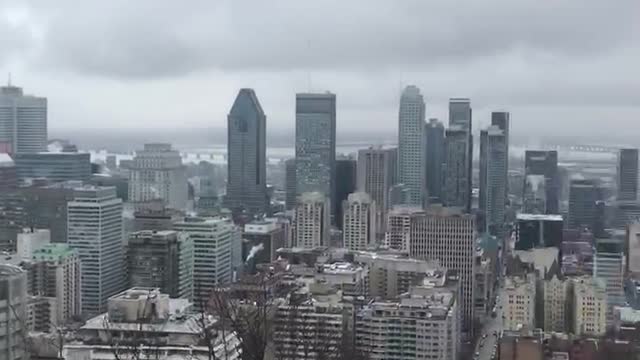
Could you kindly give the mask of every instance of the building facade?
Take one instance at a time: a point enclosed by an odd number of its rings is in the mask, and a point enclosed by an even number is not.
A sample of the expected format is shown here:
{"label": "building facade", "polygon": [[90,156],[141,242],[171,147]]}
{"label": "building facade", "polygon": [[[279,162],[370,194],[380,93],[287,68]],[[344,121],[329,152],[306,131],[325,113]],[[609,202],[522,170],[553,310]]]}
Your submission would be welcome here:
{"label": "building facade", "polygon": [[569,329],[569,318],[568,313],[570,308],[568,304],[571,298],[571,292],[572,288],[570,280],[564,278],[560,278],[555,274],[550,278],[543,280],[543,329],[547,332],[567,332]]}
{"label": "building facade", "polygon": [[376,204],[376,211],[377,239],[381,240],[384,236],[386,229],[386,215],[391,206],[389,195],[391,187],[397,182],[397,148],[384,149],[382,148],[369,148],[358,151],[357,176],[357,190],[368,194]]}
{"label": "building facade", "polygon": [[285,210],[292,210],[295,206],[296,199],[297,195],[296,188],[296,167],[295,158],[291,159],[287,159],[285,162],[285,185],[284,183],[285,190]]}
{"label": "building facade", "polygon": [[24,95],[22,88],[10,85],[0,87],[0,149],[4,152],[15,154],[16,153],[33,153],[42,152],[47,150],[48,133],[47,124],[47,99],[29,95]]}
{"label": "building facade", "polygon": [[0,153],[0,192],[9,192],[14,191],[17,187],[18,180],[17,179],[17,171],[15,163],[11,157],[6,153]]}
{"label": "building facade", "polygon": [[446,198],[445,205],[451,207],[460,207],[466,212],[470,212],[471,206],[472,174],[473,144],[472,127],[472,110],[469,98],[451,98],[449,101],[449,128],[446,132],[446,172],[445,176],[446,190]]}
{"label": "building facade", "polygon": [[35,178],[45,178],[53,182],[58,182],[70,180],[88,181],[92,173],[90,158],[90,153],[69,152],[49,153],[43,153],[34,153],[14,154],[14,160],[16,165],[18,180],[22,181]]}
{"label": "building facade", "polygon": [[134,203],[144,202],[152,200],[161,199],[170,207],[175,209],[182,210],[186,207],[188,187],[186,169],[182,164],[182,160],[178,151],[172,149],[170,144],[145,144],[143,150],[137,151],[129,170],[129,200]]}
{"label": "building facade", "polygon": [[494,124],[487,129],[481,131],[480,140],[480,182],[479,207],[484,216],[483,221],[483,231],[496,236],[501,237],[504,232],[505,215],[505,211],[507,199],[507,184],[508,150],[507,138],[504,131]]}
{"label": "building facade", "polygon": [[376,209],[377,205],[367,193],[361,192],[349,194],[348,199],[343,202],[343,247],[350,250],[364,250],[368,247],[376,244],[376,231],[378,228],[376,224],[377,213]]}
{"label": "building facade", "polygon": [[269,213],[269,198],[267,194],[266,183],[266,117],[253,89],[241,89],[228,115],[227,168],[227,190],[225,200],[227,207],[234,211],[246,210],[250,213]]}
{"label": "building facade", "polygon": [[81,302],[83,315],[98,314],[105,310],[108,298],[121,291],[125,280],[123,242],[122,200],[116,197],[115,187],[108,187],[86,186],[74,189],[74,199],[67,204],[67,242],[69,246],[77,251],[80,259],[82,268],[81,287]]}
{"label": "building facade", "polygon": [[578,334],[593,335],[597,336],[605,334],[607,325],[607,302],[606,287],[601,279],[588,277],[583,277],[573,283],[573,306],[572,327],[573,333]]}
{"label": "building facade", "polygon": [[272,221],[255,221],[245,225],[242,235],[242,249],[241,262],[248,262],[250,254],[255,264],[268,263],[277,259],[277,255],[276,251],[280,248],[286,247],[286,236],[285,229],[282,225]]}
{"label": "building facade", "polygon": [[328,246],[329,242],[330,218],[330,210],[329,201],[323,193],[317,192],[311,193],[304,193],[298,197],[295,209],[293,225],[294,226],[293,235],[294,236],[293,243],[295,247],[308,248],[313,248],[323,246]]}
{"label": "building facade", "polygon": [[508,277],[505,281],[505,285],[504,289],[506,300],[503,311],[505,315],[503,325],[504,330],[518,331],[523,328],[530,329],[534,329],[536,324],[536,315],[535,311],[536,305],[536,288],[535,279],[531,274],[526,277]]}
{"label": "building facade", "polygon": [[296,173],[296,194],[300,195],[307,192],[320,192],[330,200],[332,204],[335,203],[335,174],[336,144],[336,95],[328,92],[323,94],[312,94],[302,93],[296,95],[296,144],[295,149],[296,155],[295,159]]}
{"label": "building facade", "polygon": [[638,149],[620,149],[618,156],[617,177],[617,187],[618,192],[617,199],[619,200],[636,201],[638,193]]}
{"label": "building facade", "polygon": [[398,158],[398,181],[406,186],[408,190],[408,205],[423,206],[425,201],[425,159],[426,155],[425,138],[425,104],[423,96],[415,85],[405,87],[400,98],[399,117]]}
{"label": "building facade", "polygon": [[569,202],[569,208],[567,225],[569,229],[577,229],[579,230],[587,228],[596,236],[600,236],[603,230],[602,219],[598,209],[604,206],[601,191],[595,180],[584,179],[586,180],[572,180],[570,185]]}
{"label": "building facade", "polygon": [[427,192],[429,199],[429,203],[442,203],[443,171],[445,167],[445,156],[446,152],[445,141],[445,130],[443,124],[437,119],[430,119],[426,126],[425,134],[426,138],[425,142],[426,148],[426,182]]}
{"label": "building facade", "polygon": [[3,291],[0,294],[0,316],[3,320],[3,330],[0,334],[0,358],[10,360],[26,359],[29,355],[26,351],[25,339],[27,335],[28,330],[26,326],[27,312],[27,275],[23,270],[16,266],[7,264],[0,264],[0,287]]}
{"label": "building facade", "polygon": [[395,206],[388,212],[387,221],[387,230],[385,234],[384,245],[389,248],[394,250],[398,250],[406,252],[409,250],[409,240],[411,225],[411,221],[413,217],[423,216],[424,212],[421,207],[401,206]]}
{"label": "building facade", "polygon": [[336,159],[336,177],[335,184],[336,188],[335,195],[335,201],[332,205],[333,222],[339,230],[343,230],[343,202],[347,200],[348,196],[356,191],[357,163],[356,159],[346,158]]}
{"label": "building facade", "polygon": [[530,175],[540,175],[544,176],[545,200],[546,198],[544,213],[549,214],[559,214],[559,208],[560,180],[558,169],[558,155],[556,151],[527,150],[525,153],[525,178]]}

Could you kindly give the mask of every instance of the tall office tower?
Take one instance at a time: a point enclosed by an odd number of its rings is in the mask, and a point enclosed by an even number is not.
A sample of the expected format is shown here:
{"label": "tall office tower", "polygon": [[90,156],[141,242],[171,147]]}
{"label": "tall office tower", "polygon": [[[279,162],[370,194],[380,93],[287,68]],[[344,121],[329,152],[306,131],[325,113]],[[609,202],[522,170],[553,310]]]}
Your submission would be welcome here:
{"label": "tall office tower", "polygon": [[253,89],[240,89],[228,117],[227,167],[228,171],[227,190],[225,200],[226,206],[235,212],[244,210],[252,214],[264,214],[269,212],[269,200],[266,187],[266,117]]}
{"label": "tall office tower", "polygon": [[372,199],[376,204],[376,224],[377,240],[382,240],[386,229],[386,215],[387,211],[391,206],[389,196],[389,192],[392,186],[396,183],[397,173],[397,148],[384,149],[380,148],[369,148],[358,151],[357,175],[357,190],[360,192],[365,192],[370,195]]}
{"label": "tall office tower", "polygon": [[357,162],[353,159],[338,159],[336,162],[336,172],[335,187],[336,185],[335,198],[336,202],[332,203],[333,209],[332,208],[333,219],[338,229],[343,230],[343,210],[342,206],[344,201],[348,198],[349,195],[356,191]]}
{"label": "tall office tower", "polygon": [[367,193],[361,192],[349,194],[347,201],[346,199],[343,203],[344,224],[343,229],[343,247],[352,250],[364,250],[368,247],[376,243],[376,217],[377,212],[376,208],[377,204],[371,198]]}
{"label": "tall office tower", "polygon": [[0,191],[5,193],[13,191],[17,188],[17,169],[13,160],[7,153],[0,153]]}
{"label": "tall office tower", "polygon": [[596,253],[594,258],[593,271],[593,276],[602,280],[605,284],[607,297],[607,319],[609,325],[613,319],[613,310],[615,306],[625,306],[624,278],[625,272],[625,249],[624,242],[617,239],[596,239]]}
{"label": "tall office tower", "polygon": [[26,272],[16,266],[8,264],[0,264],[0,287],[2,290],[0,293],[0,301],[2,305],[0,308],[0,318],[2,318],[3,330],[0,334],[0,358],[10,360],[20,360],[29,358],[28,350],[25,341],[27,334],[26,322],[27,316],[27,276]]}
{"label": "tall office tower", "polygon": [[336,145],[336,95],[328,92],[321,94],[312,94],[304,93],[296,95],[296,144],[295,148],[296,184],[296,194],[300,195],[307,192],[320,192],[330,199],[331,204],[335,203],[335,190],[336,172],[335,167]]}
{"label": "tall office tower", "polygon": [[81,284],[81,302],[83,315],[94,315],[105,312],[108,298],[116,294],[122,290],[125,281],[124,264],[122,204],[122,200],[116,197],[116,190],[112,187],[86,186],[74,189],[74,199],[67,204],[67,242],[70,247],[77,250],[82,265]]}
{"label": "tall office tower", "polygon": [[129,235],[127,249],[128,279],[128,287],[137,287],[158,288],[172,298],[180,298],[191,299],[193,295],[193,258],[194,254],[193,241],[187,234],[169,230],[153,231],[146,230],[134,232]]}
{"label": "tall office tower", "polygon": [[504,232],[505,214],[505,210],[507,199],[507,174],[506,169],[508,165],[508,157],[505,132],[495,125],[491,125],[488,129],[481,131],[480,137],[480,183],[479,206],[484,216],[483,227],[484,231],[496,236],[501,237]]}
{"label": "tall office tower", "polygon": [[436,119],[430,119],[426,126],[425,137],[426,135],[426,185],[430,203],[442,203],[443,171],[445,164],[445,156],[446,152],[445,143],[445,130],[443,124]]}
{"label": "tall office tower", "polygon": [[425,191],[425,134],[425,104],[423,96],[420,91],[416,86],[411,85],[406,87],[402,93],[400,100],[399,112],[398,165],[399,182],[404,184],[409,190],[409,203],[406,205],[424,206],[426,200]]}
{"label": "tall office tower", "polygon": [[293,225],[293,243],[294,247],[309,248],[314,248],[324,246],[328,246],[329,242],[330,218],[330,209],[329,202],[324,193],[316,192],[304,193],[298,197],[296,204]]}
{"label": "tall office tower", "polygon": [[407,206],[411,207],[410,202],[411,204],[410,195],[410,191],[409,187],[404,184],[400,183],[401,184],[396,184],[392,186],[389,190],[388,196],[389,202],[389,209],[388,210],[396,206]]}
{"label": "tall office tower", "polygon": [[445,204],[450,207],[459,207],[468,213],[471,208],[472,174],[473,145],[472,126],[472,111],[469,98],[451,98],[449,101],[449,127],[445,133],[446,137],[445,141],[446,153],[446,172],[444,176],[446,186],[445,189]]}
{"label": "tall office tower", "polygon": [[510,113],[505,111],[491,112],[491,125],[496,126],[503,131],[505,138],[505,152],[507,155],[505,171],[505,175],[504,176],[507,181],[506,186],[506,190],[507,196],[509,193],[509,182],[508,178],[509,162],[509,155],[510,133]]}
{"label": "tall office tower", "polygon": [[37,250],[33,253],[31,266],[29,274],[31,289],[30,293],[54,299],[56,317],[58,324],[63,324],[75,317],[81,315],[81,263],[77,251],[73,249],[66,244],[53,243]]}
{"label": "tall office tower", "polygon": [[507,301],[504,306],[504,330],[516,331],[524,327],[531,329],[535,328],[536,322],[535,306],[536,302],[536,282],[534,277],[530,275],[523,278],[519,277],[507,277],[505,281],[505,286],[504,290]]}
{"label": "tall office tower", "polygon": [[401,294],[398,298],[386,300],[376,299],[356,311],[355,320],[356,343],[359,349],[371,359],[431,359],[454,360],[459,358],[462,343],[458,284],[456,280],[447,278],[446,273],[440,273],[440,278],[432,282],[427,282],[411,288],[409,292]]}
{"label": "tall office tower", "polygon": [[186,208],[188,187],[186,169],[182,162],[179,151],[172,149],[170,144],[145,144],[143,150],[137,151],[132,164],[129,170],[129,200],[134,203],[149,201],[150,200],[161,199],[170,207],[181,210]]}
{"label": "tall office tower", "polygon": [[387,219],[387,230],[385,234],[384,245],[390,249],[399,250],[404,252],[408,251],[411,220],[413,217],[422,216],[424,212],[421,207],[401,206],[395,206],[388,212]]}
{"label": "tall office tower", "polygon": [[90,153],[66,152],[62,152],[56,153],[53,152],[49,153],[33,153],[15,154],[14,159],[16,166],[18,179],[23,181],[28,179],[39,178],[45,178],[53,182],[58,182],[70,180],[88,181],[92,173],[90,157]]}
{"label": "tall office tower", "polygon": [[618,200],[628,200],[633,201],[637,200],[638,188],[638,149],[620,149],[618,156],[618,171],[617,175],[618,197],[617,195]]}
{"label": "tall office tower", "polygon": [[33,153],[47,151],[47,99],[23,94],[23,89],[10,84],[0,88],[0,152],[15,153]]}
{"label": "tall office tower", "polygon": [[456,271],[460,277],[462,297],[461,303],[464,328],[469,334],[473,332],[474,307],[473,303],[475,288],[475,268],[474,263],[476,232],[476,221],[475,216],[461,213],[459,210],[440,207],[433,207],[418,216],[412,216],[410,220],[410,231],[408,239],[408,248],[409,256],[420,259],[439,260],[446,269]]}
{"label": "tall office tower", "polygon": [[168,230],[172,230],[174,222],[181,220],[184,216],[184,212],[167,207],[163,201],[159,199],[136,204],[133,221],[132,231],[136,231],[151,230],[155,231]]}
{"label": "tall office tower", "polygon": [[235,229],[230,219],[187,217],[182,220],[174,223],[174,230],[186,233],[193,241],[193,295],[194,306],[198,309],[202,309],[212,289],[217,286],[228,284],[232,279],[232,242]]}
{"label": "tall office tower", "polygon": [[[545,200],[545,209],[544,213],[549,214],[555,214],[559,213],[559,203],[560,181],[558,170],[558,156],[557,151],[541,151],[527,150],[525,153],[525,179],[530,175],[540,175],[544,176]],[[523,206],[527,207],[526,202]]]}
{"label": "tall office tower", "polygon": [[607,320],[606,316],[607,308],[607,296],[605,284],[601,279],[585,276],[573,280],[572,323],[572,328],[570,332],[579,335],[590,335],[601,336],[605,334],[607,325]]}
{"label": "tall office tower", "polygon": [[285,185],[284,183],[285,191],[285,209],[290,210],[295,207],[296,197],[297,196],[296,189],[296,166],[295,159],[296,158],[285,160]]}
{"label": "tall office tower", "polygon": [[603,201],[601,191],[597,184],[596,180],[587,179],[585,180],[572,180],[570,186],[568,221],[568,229],[580,229],[589,228],[595,236],[600,236],[602,229],[600,224],[599,203]]}

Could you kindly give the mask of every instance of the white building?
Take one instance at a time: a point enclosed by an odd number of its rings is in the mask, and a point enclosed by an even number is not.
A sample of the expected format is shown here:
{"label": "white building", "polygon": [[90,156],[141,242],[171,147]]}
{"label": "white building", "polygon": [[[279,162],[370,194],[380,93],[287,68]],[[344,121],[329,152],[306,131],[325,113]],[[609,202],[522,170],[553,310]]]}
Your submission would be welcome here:
{"label": "white building", "polygon": [[17,233],[17,255],[24,260],[29,260],[32,258],[34,251],[38,250],[50,243],[50,231],[47,229],[38,229],[24,228],[21,233]]}
{"label": "white building", "polygon": [[376,223],[377,215],[377,205],[367,193],[361,192],[350,194],[347,200],[343,202],[343,247],[352,250],[364,250],[368,247],[376,243],[376,233],[377,227]]}
{"label": "white building", "polygon": [[587,276],[578,279],[573,282],[573,323],[572,329],[574,334],[599,335],[604,335],[606,331],[607,321],[607,300],[606,287],[602,280]]}
{"label": "white building", "polygon": [[23,94],[23,89],[10,84],[0,88],[0,152],[15,153],[33,153],[47,151],[47,99]]}
{"label": "white building", "polygon": [[227,284],[232,280],[232,242],[234,238],[235,230],[234,226],[229,219],[215,218],[186,217],[181,221],[174,223],[173,227],[175,231],[187,233],[193,243],[193,274],[194,304],[199,310],[206,300],[211,290],[217,286]]}
{"label": "white building", "polygon": [[408,251],[409,256],[420,259],[433,260],[438,260],[442,266],[450,270],[457,271],[460,277],[462,292],[461,304],[464,329],[472,332],[472,323],[474,318],[475,268],[474,263],[475,259],[476,223],[475,216],[462,213],[457,209],[438,207],[431,207],[419,216],[414,216],[411,220]]}
{"label": "white building", "polygon": [[377,206],[376,210],[377,240],[383,239],[386,228],[386,214],[391,205],[389,197],[389,192],[391,188],[397,181],[397,148],[384,149],[382,148],[370,148],[358,151],[357,168],[357,190],[369,194]]}
{"label": "white building", "polygon": [[178,151],[172,149],[170,144],[145,144],[143,150],[137,151],[135,156],[129,169],[129,197],[130,201],[135,203],[158,199],[162,199],[169,207],[180,210],[185,209],[187,204],[188,190],[188,184],[186,170]]}
{"label": "white building", "polygon": [[409,204],[415,206],[422,207],[424,203],[425,185],[426,185],[425,176],[426,155],[425,136],[425,104],[423,96],[420,91],[416,86],[411,85],[406,87],[403,91],[401,96],[399,109],[398,166],[399,182],[407,186],[409,190]]}
{"label": "white building", "polygon": [[356,342],[358,349],[367,354],[369,359],[388,359],[392,360],[415,359],[432,359],[453,360],[458,359],[461,340],[461,329],[460,312],[457,293],[457,284],[451,288],[441,282],[426,286],[412,287],[409,292],[401,296],[399,300],[389,301],[378,300],[365,306],[356,313]]}
{"label": "white building", "polygon": [[77,250],[82,266],[81,288],[82,296],[82,311],[83,315],[98,314],[106,310],[107,299],[122,290],[125,281],[123,237],[122,200],[116,197],[116,188],[112,187],[87,186],[74,189],[74,199],[67,204],[67,242],[70,247]]}
{"label": "white building", "polygon": [[56,243],[52,243],[34,252],[32,267],[30,273],[30,277],[37,286],[39,295],[55,299],[55,307],[56,321],[60,324],[64,324],[72,318],[81,314],[81,266],[80,259],[77,252],[66,244]]}
{"label": "white building", "polygon": [[523,328],[530,329],[535,329],[535,312],[536,290],[535,277],[531,275],[525,278],[519,277],[506,277],[504,291],[506,300],[503,311],[504,315],[504,321],[503,326],[504,330],[516,331]]}
{"label": "white building", "polygon": [[293,243],[295,247],[308,248],[313,248],[321,246],[325,246],[329,245],[330,215],[329,201],[323,193],[315,192],[304,193],[298,197],[295,208],[294,219],[294,239]]}
{"label": "white building", "polygon": [[627,267],[627,271],[632,274],[640,275],[640,221],[636,221],[631,224],[627,225],[626,236],[626,245],[628,250]]}
{"label": "white building", "polygon": [[[217,330],[215,320],[209,317],[202,320],[200,313],[193,312],[187,299],[170,299],[168,295],[160,293],[158,289],[148,288],[131,288],[109,299],[108,312],[90,319],[77,331],[77,337],[64,343],[63,358],[70,360],[82,360],[123,359],[138,358],[140,350],[144,354],[143,358],[151,358],[159,360],[178,359],[207,360],[212,358],[233,360],[240,359],[239,340],[234,333]],[[211,344],[207,344],[202,338],[207,332],[211,337]],[[214,349],[215,354],[209,354],[210,347]],[[114,349],[118,349],[118,356],[114,357]]]}
{"label": "white building", "polygon": [[410,228],[412,217],[421,216],[425,213],[422,208],[409,206],[398,205],[393,207],[388,213],[387,224],[387,230],[385,236],[384,245],[391,249],[408,252]]}

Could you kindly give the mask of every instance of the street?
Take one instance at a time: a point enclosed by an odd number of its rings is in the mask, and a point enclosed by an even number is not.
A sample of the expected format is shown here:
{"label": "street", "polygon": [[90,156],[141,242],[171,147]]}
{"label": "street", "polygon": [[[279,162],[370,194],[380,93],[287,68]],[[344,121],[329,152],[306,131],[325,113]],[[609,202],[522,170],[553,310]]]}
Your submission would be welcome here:
{"label": "street", "polygon": [[[498,298],[496,302],[496,318],[489,317],[483,327],[474,351],[474,359],[483,360],[491,360],[494,350],[496,350],[496,359],[497,357],[497,348],[493,347],[497,344],[498,337],[494,336],[494,332],[500,333],[503,328],[503,321],[502,317],[503,313],[503,305],[505,300],[502,284],[497,290]],[[475,356],[476,352],[480,356]]]}

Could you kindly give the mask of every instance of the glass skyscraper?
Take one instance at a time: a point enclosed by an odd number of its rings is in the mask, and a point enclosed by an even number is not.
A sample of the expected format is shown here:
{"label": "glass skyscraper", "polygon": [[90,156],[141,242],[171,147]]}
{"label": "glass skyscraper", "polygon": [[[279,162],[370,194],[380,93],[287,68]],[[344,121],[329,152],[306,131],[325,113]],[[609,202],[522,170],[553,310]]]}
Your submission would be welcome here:
{"label": "glass skyscraper", "polygon": [[423,206],[426,200],[424,197],[425,191],[425,159],[426,155],[425,138],[424,134],[425,130],[425,104],[423,96],[420,91],[416,86],[410,85],[405,88],[401,96],[399,111],[398,165],[399,175],[398,182],[405,185],[408,190],[408,197],[409,205]]}

